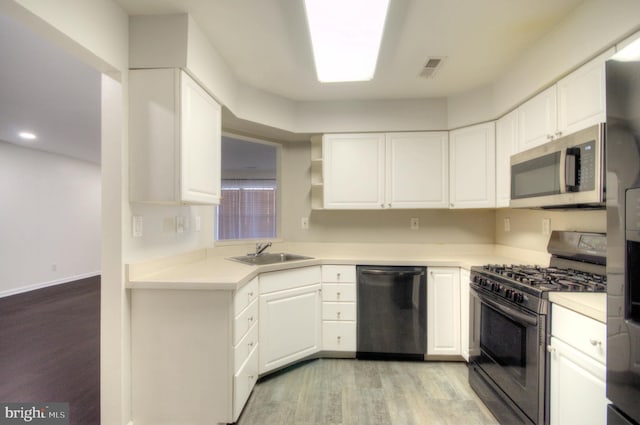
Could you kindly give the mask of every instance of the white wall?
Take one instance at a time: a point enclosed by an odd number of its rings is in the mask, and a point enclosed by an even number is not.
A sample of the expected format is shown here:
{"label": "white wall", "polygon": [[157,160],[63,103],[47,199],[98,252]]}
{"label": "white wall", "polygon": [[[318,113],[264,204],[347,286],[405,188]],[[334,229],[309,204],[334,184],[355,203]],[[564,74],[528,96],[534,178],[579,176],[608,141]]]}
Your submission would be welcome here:
{"label": "white wall", "polygon": [[[542,233],[542,219],[550,219],[550,231],[557,230],[580,231],[606,233],[606,210],[543,210],[521,209],[498,209],[495,214],[496,221],[495,225],[496,233],[496,244],[538,251],[547,252],[547,246],[550,235]],[[510,218],[510,232],[504,232],[504,218]]]}
{"label": "white wall", "polygon": [[0,210],[1,235],[0,254],[0,296],[6,295],[100,274],[101,190],[101,171],[99,165],[14,145],[0,141],[0,192],[3,198],[3,206]]}
{"label": "white wall", "polygon": [[125,190],[127,186],[126,73],[128,66],[128,17],[116,3],[110,0],[60,0],[52,1],[30,0],[5,0],[0,3],[0,11],[17,20],[115,80],[104,77],[102,88],[102,252],[101,335],[101,424],[106,425],[125,425],[131,420],[130,386],[130,366],[129,315],[128,294],[124,287],[123,222],[129,216]]}

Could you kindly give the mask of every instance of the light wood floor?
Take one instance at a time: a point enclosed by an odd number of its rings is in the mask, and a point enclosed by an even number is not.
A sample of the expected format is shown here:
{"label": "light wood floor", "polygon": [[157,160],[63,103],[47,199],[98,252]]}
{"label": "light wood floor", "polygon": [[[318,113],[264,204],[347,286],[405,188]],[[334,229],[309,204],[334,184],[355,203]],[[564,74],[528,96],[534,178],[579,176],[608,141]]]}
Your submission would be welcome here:
{"label": "light wood floor", "polygon": [[463,363],[435,362],[377,361],[345,359],[318,359],[288,369],[258,383],[237,425],[415,425],[460,424],[497,425],[496,420],[477,397],[467,382],[467,366]]}

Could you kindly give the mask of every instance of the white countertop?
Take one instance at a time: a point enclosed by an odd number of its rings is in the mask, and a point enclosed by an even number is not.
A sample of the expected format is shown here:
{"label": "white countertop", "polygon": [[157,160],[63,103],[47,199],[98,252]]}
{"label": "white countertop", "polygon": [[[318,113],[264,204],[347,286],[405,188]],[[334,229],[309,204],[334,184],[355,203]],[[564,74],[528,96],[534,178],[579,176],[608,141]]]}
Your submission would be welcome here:
{"label": "white countertop", "polygon": [[575,293],[551,292],[549,295],[549,300],[553,303],[560,305],[581,314],[606,324],[607,319],[606,308],[606,293]]}
{"label": "white countertop", "polygon": [[127,287],[131,289],[230,290],[236,290],[260,273],[314,265],[329,264],[396,265],[461,267],[467,269],[474,265],[494,263],[504,264],[519,263],[548,265],[548,254],[537,252],[493,245],[387,244],[281,243],[273,245],[268,252],[286,252],[313,257],[313,259],[259,266],[247,265],[227,259],[231,256],[242,255],[251,250],[251,245],[234,245],[209,249],[204,249],[170,257],[131,264],[127,265]]}

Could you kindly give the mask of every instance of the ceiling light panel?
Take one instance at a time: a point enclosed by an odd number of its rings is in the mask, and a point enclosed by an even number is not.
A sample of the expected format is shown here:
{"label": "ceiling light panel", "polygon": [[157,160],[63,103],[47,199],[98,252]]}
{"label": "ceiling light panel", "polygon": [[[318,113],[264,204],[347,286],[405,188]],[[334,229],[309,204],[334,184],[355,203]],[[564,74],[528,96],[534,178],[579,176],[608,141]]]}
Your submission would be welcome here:
{"label": "ceiling light panel", "polygon": [[367,81],[373,78],[387,13],[389,0],[305,0],[305,4],[318,80],[322,82]]}

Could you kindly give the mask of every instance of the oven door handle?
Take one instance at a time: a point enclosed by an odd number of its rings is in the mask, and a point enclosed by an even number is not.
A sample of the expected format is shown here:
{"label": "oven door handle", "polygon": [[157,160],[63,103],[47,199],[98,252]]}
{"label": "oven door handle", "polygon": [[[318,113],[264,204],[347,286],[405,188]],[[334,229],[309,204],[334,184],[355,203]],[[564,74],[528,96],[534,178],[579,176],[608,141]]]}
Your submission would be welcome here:
{"label": "oven door handle", "polygon": [[537,316],[527,314],[520,311],[501,304],[494,301],[485,297],[479,296],[480,301],[492,307],[493,308],[502,312],[510,317],[530,325],[537,326],[538,323]]}

